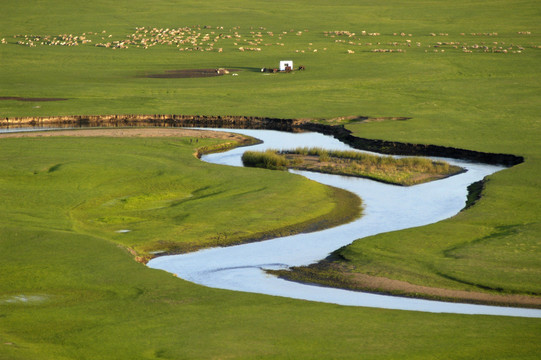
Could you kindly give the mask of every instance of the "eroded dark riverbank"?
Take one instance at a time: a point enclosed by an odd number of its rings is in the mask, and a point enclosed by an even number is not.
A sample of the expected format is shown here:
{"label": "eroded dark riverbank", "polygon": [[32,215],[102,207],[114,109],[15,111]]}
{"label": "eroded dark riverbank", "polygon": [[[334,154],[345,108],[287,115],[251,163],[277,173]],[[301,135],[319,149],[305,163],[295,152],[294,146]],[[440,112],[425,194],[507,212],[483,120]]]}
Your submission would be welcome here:
{"label": "eroded dark riverbank", "polygon": [[342,125],[332,125],[318,124],[302,119],[286,119],[250,116],[191,115],[170,115],[156,114],[154,115],[92,115],[4,118],[0,119],[0,127],[8,128],[29,127],[121,127],[125,126],[192,127],[229,128],[278,130],[291,132],[312,131],[332,136],[356,149],[378,152],[384,154],[443,157],[480,162],[488,164],[511,166],[524,162],[524,157],[510,154],[497,154],[435,145],[406,143],[393,141],[378,140],[356,137]]}

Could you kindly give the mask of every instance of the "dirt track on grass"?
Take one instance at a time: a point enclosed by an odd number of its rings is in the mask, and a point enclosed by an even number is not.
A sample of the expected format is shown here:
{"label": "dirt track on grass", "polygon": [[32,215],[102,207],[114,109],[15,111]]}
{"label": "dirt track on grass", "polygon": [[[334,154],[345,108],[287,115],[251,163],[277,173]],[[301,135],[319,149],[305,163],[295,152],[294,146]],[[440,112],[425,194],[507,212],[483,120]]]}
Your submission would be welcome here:
{"label": "dirt track on grass", "polygon": [[325,259],[317,263],[306,266],[293,267],[288,270],[268,270],[267,272],[288,280],[310,284],[316,284],[329,287],[395,296],[400,296],[454,302],[535,308],[541,308],[541,297],[536,295],[514,294],[501,294],[432,287],[412,284],[404,281],[369,275],[357,272],[348,265],[338,260]]}
{"label": "dirt track on grass", "polygon": [[44,137],[70,136],[73,137],[187,137],[210,138],[215,138],[236,141],[241,141],[246,138],[239,134],[221,132],[205,130],[200,130],[173,128],[137,128],[131,129],[113,128],[107,129],[92,129],[70,130],[48,131],[35,131],[29,132],[7,133],[0,134],[0,138]]}
{"label": "dirt track on grass", "polygon": [[454,301],[463,301],[476,303],[520,306],[541,307],[541,298],[532,296],[512,294],[501,295],[439,288],[415,285],[402,281],[356,273],[349,273],[352,275],[354,284],[360,289],[394,294],[400,292],[410,296],[435,298]]}

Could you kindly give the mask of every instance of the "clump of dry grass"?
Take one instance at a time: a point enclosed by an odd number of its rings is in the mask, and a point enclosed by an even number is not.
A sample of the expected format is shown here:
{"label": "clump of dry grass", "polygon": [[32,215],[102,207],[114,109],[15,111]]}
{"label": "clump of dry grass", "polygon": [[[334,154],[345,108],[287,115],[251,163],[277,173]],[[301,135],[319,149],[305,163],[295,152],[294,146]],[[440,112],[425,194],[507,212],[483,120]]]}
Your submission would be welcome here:
{"label": "clump of dry grass", "polygon": [[277,154],[277,152],[272,150],[268,150],[264,152],[247,151],[243,154],[242,159],[244,166],[264,168],[268,169],[277,170],[286,170],[289,164],[288,160],[282,155]]}

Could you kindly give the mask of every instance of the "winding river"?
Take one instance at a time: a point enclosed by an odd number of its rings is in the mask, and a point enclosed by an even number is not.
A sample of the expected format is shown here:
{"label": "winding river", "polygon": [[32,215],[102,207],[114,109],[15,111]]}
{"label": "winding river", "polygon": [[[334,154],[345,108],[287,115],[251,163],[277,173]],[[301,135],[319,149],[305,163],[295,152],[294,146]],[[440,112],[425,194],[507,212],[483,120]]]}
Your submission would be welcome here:
{"label": "winding river", "polygon": [[[441,313],[476,314],[541,318],[541,310],[443,302],[373,294],[290,282],[265,273],[263,269],[279,269],[295,266],[308,265],[326,257],[333,251],[357,239],[381,233],[430,224],[450,217],[456,214],[464,207],[468,185],[504,168],[499,166],[474,163],[452,159],[444,159],[449,162],[466,168],[467,172],[444,179],[410,187],[395,186],[364,179],[299,171],[291,171],[324,184],[342,188],[362,197],[364,209],[362,218],[347,224],[318,232],[290,236],[236,246],[208,249],[186,254],[157,257],[148,263],[149,267],[167,271],[189,281],[209,287],[249,292],[343,305]],[[233,166],[242,166],[241,155],[245,150],[284,149],[315,146],[330,149],[353,150],[350,147],[331,137],[316,133],[287,133],[269,130],[253,130],[222,129],[218,130],[244,134],[260,139],[264,143],[249,147],[237,148],[227,152],[204,156],[202,160],[212,163]]]}
{"label": "winding river", "polygon": [[[521,308],[452,303],[375,294],[309,285],[287,281],[265,273],[263,269],[280,269],[296,266],[308,265],[326,257],[333,251],[357,239],[381,233],[430,224],[450,217],[456,214],[464,207],[468,185],[506,167],[475,163],[453,159],[444,159],[449,162],[466,168],[467,172],[444,179],[410,187],[393,186],[365,179],[299,171],[290,171],[321,183],[345,189],[360,196],[363,201],[363,216],[353,222],[322,231],[279,238],[236,246],[208,249],[186,254],[157,257],[147,264],[151,268],[165,270],[191,282],[211,287],[344,305],[439,313],[474,314],[541,318],[541,310]],[[242,166],[241,157],[245,150],[288,149],[299,147],[318,147],[341,150],[354,150],[347,145],[331,137],[316,133],[290,133],[268,130],[211,129],[210,130],[240,133],[260,139],[264,142],[254,146],[238,148],[222,153],[206,155],[201,159],[211,163],[233,166]],[[56,130],[52,128],[29,128],[25,129],[0,129],[0,132]]]}

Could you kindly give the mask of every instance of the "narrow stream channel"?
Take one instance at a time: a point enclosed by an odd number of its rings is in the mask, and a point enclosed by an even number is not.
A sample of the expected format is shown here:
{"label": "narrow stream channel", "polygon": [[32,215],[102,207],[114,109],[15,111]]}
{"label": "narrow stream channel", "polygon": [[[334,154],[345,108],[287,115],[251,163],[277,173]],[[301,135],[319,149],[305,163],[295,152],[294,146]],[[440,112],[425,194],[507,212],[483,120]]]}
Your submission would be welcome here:
{"label": "narrow stream channel", "polygon": [[[322,183],[345,189],[360,196],[363,200],[364,212],[361,218],[348,224],[317,232],[228,247],[208,249],[186,254],[158,257],[148,263],[149,267],[168,271],[186,280],[209,287],[257,293],[345,305],[440,313],[475,314],[541,318],[541,310],[442,302],[374,294],[302,284],[288,281],[266,274],[262,269],[279,269],[295,266],[308,265],[326,257],[333,251],[357,239],[381,233],[430,224],[453,216],[464,207],[468,185],[504,168],[500,166],[473,163],[452,159],[444,159],[451,163],[467,168],[467,172],[441,180],[410,187],[395,186],[364,179],[299,171],[293,172]],[[320,147],[330,149],[353,149],[334,138],[317,133],[287,133],[269,130],[247,130],[219,129],[225,131],[244,134],[263,140],[262,144],[204,156],[202,160],[212,163],[233,166],[242,166],[241,157],[245,150],[288,149],[299,147]]]}

